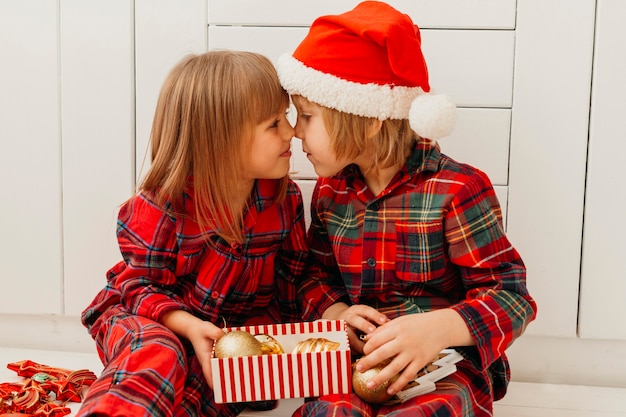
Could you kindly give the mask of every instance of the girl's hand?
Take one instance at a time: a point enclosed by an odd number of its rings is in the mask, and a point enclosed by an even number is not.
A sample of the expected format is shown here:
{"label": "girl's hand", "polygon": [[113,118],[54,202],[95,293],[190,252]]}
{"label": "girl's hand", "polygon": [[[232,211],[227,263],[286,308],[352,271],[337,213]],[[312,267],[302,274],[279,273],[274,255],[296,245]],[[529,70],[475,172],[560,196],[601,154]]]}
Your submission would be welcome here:
{"label": "girl's hand", "polygon": [[377,375],[369,380],[367,384],[371,389],[399,374],[398,379],[386,390],[391,396],[404,388],[406,384],[417,377],[417,373],[433,359],[442,350],[451,346],[462,346],[473,345],[474,341],[464,321],[458,313],[450,309],[444,309],[424,313],[412,314],[396,318],[379,327],[373,332],[367,335],[363,351],[366,356],[360,359],[357,365],[357,369],[362,372],[367,370],[388,358],[392,358],[391,362]]}
{"label": "girl's hand", "polygon": [[352,350],[358,353],[363,353],[364,337],[374,332],[378,326],[388,322],[388,318],[377,310],[367,305],[357,305],[349,306],[344,303],[337,303],[328,308],[323,315],[324,319],[344,320],[347,326],[349,342]]}
{"label": "girl's hand", "polygon": [[203,374],[212,390],[214,386],[213,384],[211,366],[211,355],[214,343],[226,333],[221,329],[209,322],[203,321],[196,324],[194,331],[190,332],[188,337],[194,348],[195,353],[198,360],[201,365]]}
{"label": "girl's hand", "polygon": [[177,310],[166,313],[163,318],[163,324],[176,334],[189,340],[192,344],[197,358],[202,368],[202,372],[209,386],[213,389],[213,383],[211,369],[211,355],[214,342],[225,334],[223,330],[211,323],[202,320],[182,310]]}

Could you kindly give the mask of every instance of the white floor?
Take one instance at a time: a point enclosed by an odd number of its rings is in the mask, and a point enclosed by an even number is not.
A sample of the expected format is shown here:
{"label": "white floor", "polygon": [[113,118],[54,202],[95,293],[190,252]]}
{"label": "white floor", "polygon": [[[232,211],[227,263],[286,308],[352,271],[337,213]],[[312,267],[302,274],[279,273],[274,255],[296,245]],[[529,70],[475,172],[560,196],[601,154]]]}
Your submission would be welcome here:
{"label": "white floor", "polygon": [[[626,388],[610,388],[583,386],[540,384],[534,383],[512,382],[506,397],[494,405],[494,417],[626,417]],[[301,403],[300,399],[281,400],[278,409],[271,413],[247,411],[239,415],[243,417],[290,417],[293,410]]]}
{"label": "white floor", "polygon": [[[506,397],[495,404],[495,417],[626,417],[626,388],[617,388],[571,385],[563,385],[517,382],[512,382]],[[7,369],[5,364],[27,359],[47,365],[75,370],[80,369],[89,369],[99,374],[103,368],[96,354],[7,348],[0,347],[0,382],[16,381],[20,379],[14,372]],[[257,412],[247,411],[241,414],[242,417],[290,417],[292,411],[303,401],[300,399],[280,400],[278,409],[267,412]],[[76,402],[67,405],[75,412],[80,406]]]}

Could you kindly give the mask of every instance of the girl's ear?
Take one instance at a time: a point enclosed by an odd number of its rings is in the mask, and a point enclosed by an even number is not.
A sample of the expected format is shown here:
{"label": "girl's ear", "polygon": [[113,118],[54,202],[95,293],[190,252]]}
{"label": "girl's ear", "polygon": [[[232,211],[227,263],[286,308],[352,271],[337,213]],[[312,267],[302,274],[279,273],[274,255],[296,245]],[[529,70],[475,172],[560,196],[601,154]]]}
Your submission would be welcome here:
{"label": "girl's ear", "polygon": [[374,119],[367,130],[367,139],[370,139],[377,135],[380,131],[382,126],[382,121],[378,119]]}

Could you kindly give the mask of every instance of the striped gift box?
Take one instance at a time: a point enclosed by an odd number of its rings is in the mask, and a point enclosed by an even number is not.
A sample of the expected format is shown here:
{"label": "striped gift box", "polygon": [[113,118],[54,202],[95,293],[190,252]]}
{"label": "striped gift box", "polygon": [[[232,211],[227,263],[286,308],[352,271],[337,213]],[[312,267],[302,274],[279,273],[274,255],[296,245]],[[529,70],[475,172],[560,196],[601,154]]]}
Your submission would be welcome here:
{"label": "striped gift box", "polygon": [[[344,320],[321,320],[313,322],[238,327],[226,329],[224,331],[243,330],[253,334],[268,334],[279,342],[286,353],[280,354],[211,359],[215,401],[221,403],[260,401],[291,398],[312,397],[329,394],[351,392],[351,363],[349,343]],[[322,337],[341,344],[336,351],[298,354],[291,354],[297,343],[306,339]]]}

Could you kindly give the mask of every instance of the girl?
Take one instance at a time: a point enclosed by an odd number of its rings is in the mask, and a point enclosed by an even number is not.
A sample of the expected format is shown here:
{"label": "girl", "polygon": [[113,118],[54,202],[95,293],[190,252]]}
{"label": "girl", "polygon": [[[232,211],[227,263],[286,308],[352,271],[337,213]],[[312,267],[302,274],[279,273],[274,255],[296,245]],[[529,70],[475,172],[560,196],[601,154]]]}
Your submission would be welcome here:
{"label": "girl", "polygon": [[300,290],[305,319],[344,319],[348,325],[352,353],[365,356],[356,363],[356,370],[363,372],[390,358],[389,364],[366,384],[372,389],[399,374],[386,390],[389,397],[398,392],[442,349],[455,346],[466,359],[457,364],[458,371],[437,383],[437,390],[396,405],[370,404],[355,396],[327,396],[307,401],[294,416],[492,416],[492,402],[504,395],[510,375],[505,351],[535,317],[536,305],[526,289],[526,271],[522,260],[505,235],[499,205],[493,188],[485,173],[443,155],[434,139],[447,135],[454,123],[454,106],[443,97],[429,94],[428,73],[421,50],[419,30],[408,16],[381,2],[365,1],[344,14],[319,17],[293,54],[282,56],[278,62],[279,79],[292,98],[298,113],[296,135],[319,176],[311,201],[312,220],[308,239],[313,264]]}
{"label": "girl", "polygon": [[224,334],[220,327],[263,323],[300,321],[300,314],[296,302],[296,287],[307,257],[302,202],[299,190],[288,177],[290,162],[290,141],[295,131],[285,117],[290,98],[279,84],[274,67],[268,59],[254,52],[213,51],[183,58],[168,75],[160,93],[151,133],[152,164],[136,195],[124,204],[119,211],[117,235],[123,259],[108,272],[106,285],[82,314],[82,321],[94,339],[105,367],[101,377],[92,385],[78,416],[236,416],[247,404],[218,405],[213,402],[210,357],[213,343]]}

